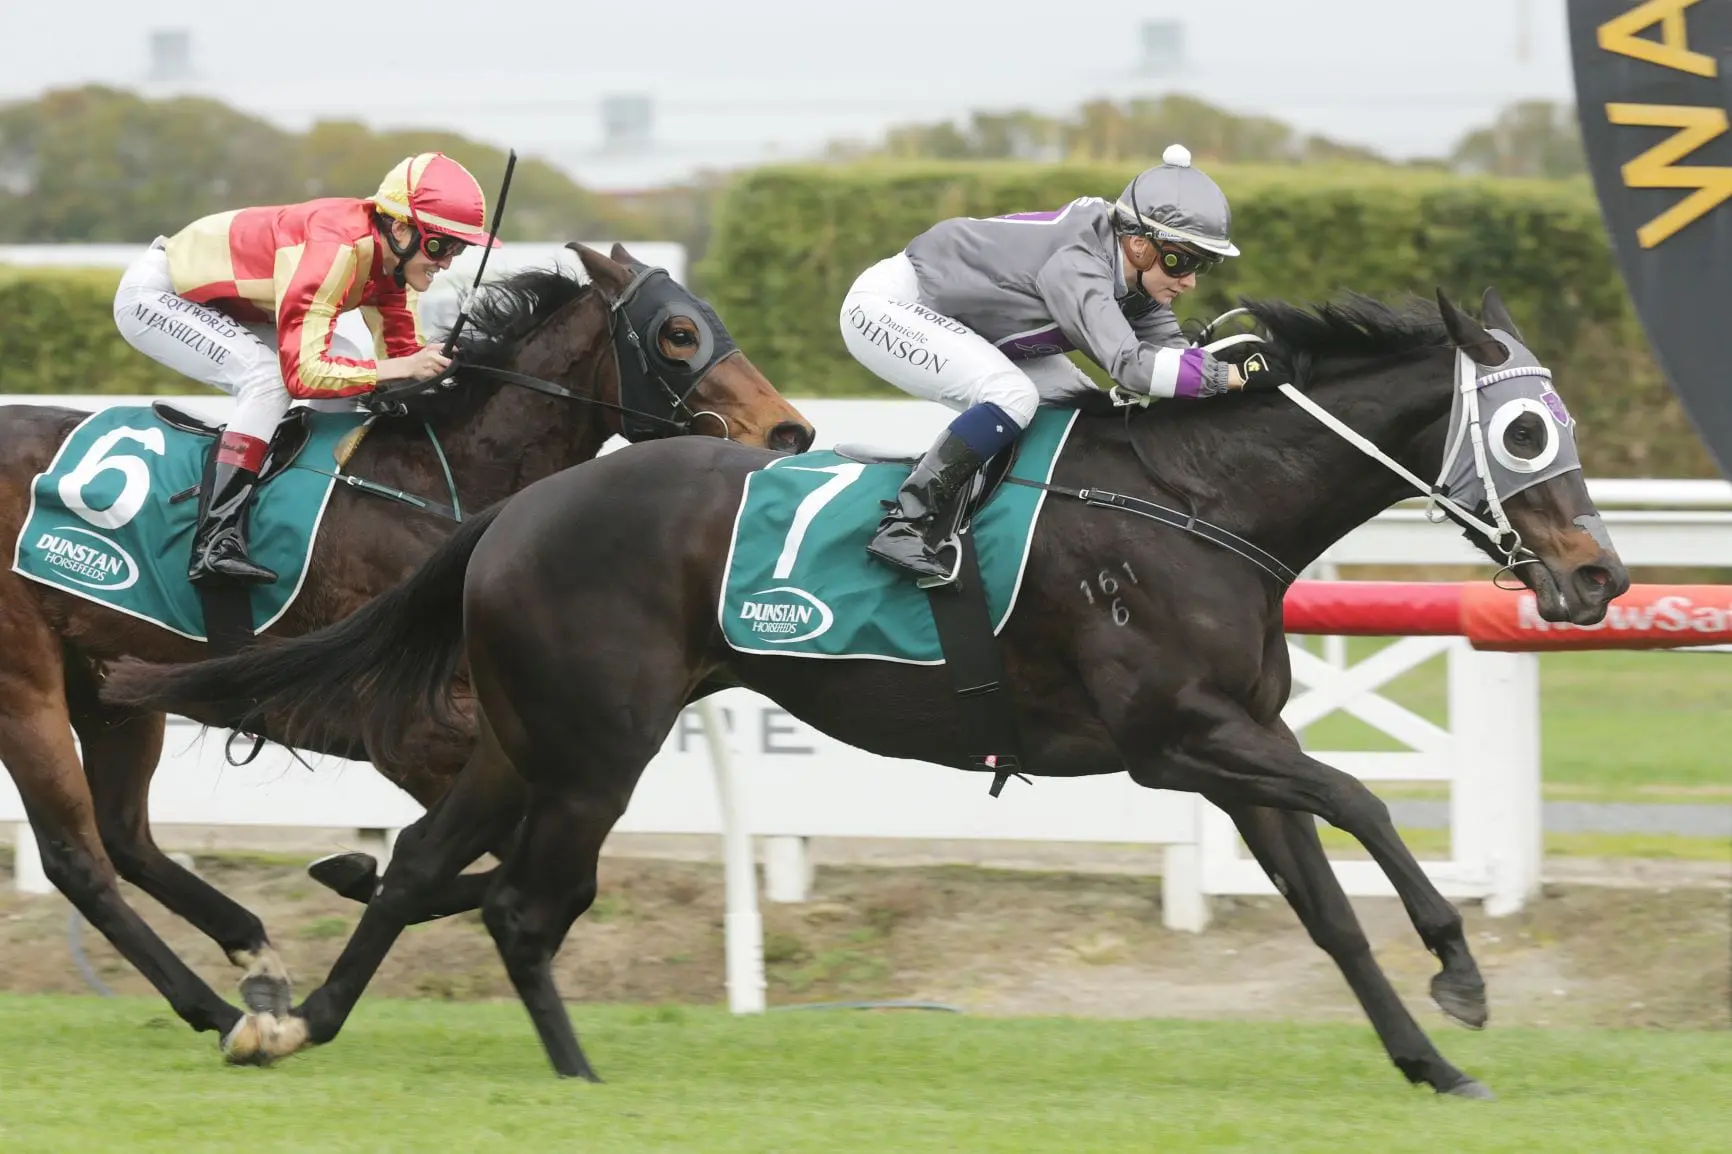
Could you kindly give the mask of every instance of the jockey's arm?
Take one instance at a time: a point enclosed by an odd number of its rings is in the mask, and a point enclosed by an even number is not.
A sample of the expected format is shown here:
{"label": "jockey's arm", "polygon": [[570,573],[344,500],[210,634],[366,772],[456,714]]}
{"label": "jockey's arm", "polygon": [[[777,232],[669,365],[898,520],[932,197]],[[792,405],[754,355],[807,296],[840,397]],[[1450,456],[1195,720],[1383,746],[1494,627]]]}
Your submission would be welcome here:
{"label": "jockey's arm", "polygon": [[1151,310],[1134,328],[1116,302],[1112,269],[1096,255],[1066,248],[1055,254],[1036,277],[1036,285],[1056,322],[1071,342],[1097,362],[1119,386],[1131,392],[1162,398],[1198,398],[1219,395],[1241,386],[1231,366],[1199,348],[1188,347],[1178,322],[1169,309]]}
{"label": "jockey's arm", "polygon": [[332,355],[332,344],[338,313],[357,273],[358,261],[354,246],[317,240],[306,242],[297,260],[288,268],[280,261],[277,276],[279,358],[286,390],[293,398],[304,399],[352,396],[371,391],[379,381],[378,364],[374,359],[358,359]]}
{"label": "jockey's arm", "polygon": [[[376,305],[362,307],[374,334],[379,360],[410,357],[427,344],[426,335],[421,323],[419,308],[419,294],[410,288],[399,288],[394,285],[379,294]],[[389,375],[381,371],[381,377]]]}

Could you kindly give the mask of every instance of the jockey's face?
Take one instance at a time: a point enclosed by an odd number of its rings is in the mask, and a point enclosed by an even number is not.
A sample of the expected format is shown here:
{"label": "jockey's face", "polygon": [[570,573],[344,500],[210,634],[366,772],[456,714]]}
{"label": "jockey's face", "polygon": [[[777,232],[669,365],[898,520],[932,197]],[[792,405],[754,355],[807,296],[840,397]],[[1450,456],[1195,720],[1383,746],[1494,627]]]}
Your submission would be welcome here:
{"label": "jockey's face", "polygon": [[[1178,296],[1196,287],[1197,271],[1188,269],[1182,276],[1170,275],[1162,269],[1158,250],[1153,241],[1146,238],[1126,236],[1120,239],[1125,259],[1123,263],[1128,287],[1140,291],[1160,304],[1170,306]],[[1138,269],[1139,264],[1148,264],[1147,268]]]}
{"label": "jockey's face", "polygon": [[1197,275],[1194,271],[1188,272],[1182,277],[1175,278],[1168,275],[1157,265],[1142,273],[1142,286],[1147,295],[1162,304],[1170,306],[1179,295],[1195,288],[1197,283]]}
{"label": "jockey's face", "polygon": [[[458,252],[452,251],[437,259],[428,256],[423,247],[418,246],[404,263],[404,274],[406,283],[418,292],[427,292],[437,271],[448,269]],[[399,245],[408,245],[416,236],[408,224],[393,220],[392,231]],[[385,260],[389,263],[394,262],[394,255],[387,251]]]}

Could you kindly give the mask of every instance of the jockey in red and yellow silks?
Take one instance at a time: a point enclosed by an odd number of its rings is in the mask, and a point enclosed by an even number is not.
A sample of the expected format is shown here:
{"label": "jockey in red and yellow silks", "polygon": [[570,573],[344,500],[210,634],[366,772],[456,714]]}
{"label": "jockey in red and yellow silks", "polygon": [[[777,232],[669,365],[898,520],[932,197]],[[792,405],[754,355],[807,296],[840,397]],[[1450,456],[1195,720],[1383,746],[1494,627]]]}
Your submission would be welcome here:
{"label": "jockey in red and yellow silks", "polygon": [[[287,205],[243,208],[201,217],[170,237],[159,237],[122,278],[113,308],[124,339],[154,360],[235,395],[237,404],[223,434],[210,492],[204,496],[188,577],[195,583],[218,577],[247,582],[272,582],[277,576],[246,556],[245,516],[271,437],[293,400],[341,400],[371,391],[387,379],[428,379],[449,365],[436,347],[426,345],[415,311],[416,296],[469,244],[487,244],[484,194],[465,167],[440,153],[423,153],[400,161],[370,198],[331,197]],[[362,349],[337,332],[338,315],[358,308],[374,338],[374,350]]]}
{"label": "jockey in red and yellow silks", "polygon": [[174,291],[184,299],[216,308],[237,320],[273,324],[282,379],[290,398],[347,397],[373,389],[379,379],[375,360],[334,354],[331,348],[339,312],[362,308],[382,358],[411,355],[424,344],[409,293],[383,266],[387,247],[380,242],[369,201],[351,198],[329,198],[286,206],[243,209],[202,217],[167,240],[166,250]]}

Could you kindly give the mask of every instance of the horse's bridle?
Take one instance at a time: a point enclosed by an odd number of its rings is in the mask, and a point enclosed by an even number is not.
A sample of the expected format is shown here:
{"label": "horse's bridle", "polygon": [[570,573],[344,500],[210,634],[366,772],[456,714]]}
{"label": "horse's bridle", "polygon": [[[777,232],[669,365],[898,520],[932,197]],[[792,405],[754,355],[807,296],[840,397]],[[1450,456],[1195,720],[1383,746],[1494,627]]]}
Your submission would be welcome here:
{"label": "horse's bridle", "polygon": [[[1437,482],[1428,484],[1288,382],[1278,387],[1280,392],[1354,447],[1402,477],[1427,498],[1426,515],[1434,524],[1449,518],[1483,537],[1505,560],[1492,582],[1522,565],[1544,564],[1523,542],[1507,515],[1489,464],[1478,399],[1480,389],[1502,380],[1528,376],[1550,379],[1550,370],[1533,364],[1481,375],[1471,357],[1456,349],[1456,391],[1463,401],[1460,420],[1447,440]],[[1194,509],[1184,514],[1148,501],[1085,488],[1071,493],[1089,503],[1107,505],[1158,520],[1222,545],[1289,586],[1299,575],[1271,554],[1248,541],[1197,517]],[[1486,494],[1479,507],[1486,508],[1494,523],[1489,523],[1451,497],[1445,482],[1465,437],[1471,445],[1475,472]],[[1204,344],[1220,322],[1249,309],[1235,308],[1204,327],[1195,342],[1211,354],[1235,344],[1264,341],[1257,333],[1241,333]],[[1114,406],[1127,407],[1146,407],[1154,398],[1113,385],[1109,392]],[[1168,489],[1134,437],[1128,436],[1133,451],[1152,480]]]}
{"label": "horse's bridle", "polygon": [[[540,393],[616,411],[622,415],[621,435],[633,442],[687,434],[698,418],[708,416],[722,423],[725,437],[731,439],[731,428],[724,414],[692,408],[687,399],[713,367],[740,352],[720,322],[699,324],[700,355],[682,375],[678,390],[665,377],[688,363],[657,356],[665,365],[659,372],[652,364],[633,314],[648,310],[632,308],[643,285],[658,273],[667,278],[671,289],[659,290],[647,304],[657,306],[647,321],[651,338],[674,312],[664,299],[690,296],[659,266],[640,266],[618,298],[609,300],[608,327],[621,400],[644,398],[644,408],[575,393],[559,384],[508,369],[453,360],[449,368],[433,378],[375,391],[360,398],[361,407],[382,415],[407,415],[409,400],[457,387],[459,373],[485,376]],[[698,300],[698,309],[709,316],[698,318],[707,321],[716,315]]]}

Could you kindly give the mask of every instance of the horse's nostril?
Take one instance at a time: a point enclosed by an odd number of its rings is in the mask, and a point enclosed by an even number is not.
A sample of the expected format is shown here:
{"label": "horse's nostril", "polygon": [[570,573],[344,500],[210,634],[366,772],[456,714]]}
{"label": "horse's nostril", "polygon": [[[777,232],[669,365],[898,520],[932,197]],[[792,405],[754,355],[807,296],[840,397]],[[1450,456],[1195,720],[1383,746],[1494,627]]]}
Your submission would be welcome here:
{"label": "horse's nostril", "polygon": [[783,421],[772,428],[769,439],[771,446],[778,450],[797,454],[807,452],[813,441],[816,432],[809,427],[796,422]]}
{"label": "horse's nostril", "polygon": [[1604,566],[1596,565],[1587,565],[1577,568],[1575,579],[1578,585],[1584,592],[1600,596],[1605,596],[1612,593],[1613,579],[1611,571]]}

